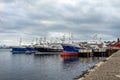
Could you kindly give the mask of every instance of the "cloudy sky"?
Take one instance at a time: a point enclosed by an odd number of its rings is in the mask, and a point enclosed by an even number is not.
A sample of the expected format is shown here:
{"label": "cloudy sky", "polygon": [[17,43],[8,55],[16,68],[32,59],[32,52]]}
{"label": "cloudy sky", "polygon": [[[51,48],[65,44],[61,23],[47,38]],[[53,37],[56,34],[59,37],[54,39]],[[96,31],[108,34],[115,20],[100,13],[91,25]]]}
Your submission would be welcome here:
{"label": "cloudy sky", "polygon": [[0,44],[6,44],[10,45],[14,44],[18,44],[20,38],[22,38],[24,43],[29,42],[36,38],[45,37],[49,39],[56,38],[61,38],[63,34],[68,35],[70,34],[68,33],[73,33],[75,41],[76,40],[90,40],[94,34],[96,34],[103,40],[113,40],[120,36],[120,27],[120,1],[118,0],[0,0]]}

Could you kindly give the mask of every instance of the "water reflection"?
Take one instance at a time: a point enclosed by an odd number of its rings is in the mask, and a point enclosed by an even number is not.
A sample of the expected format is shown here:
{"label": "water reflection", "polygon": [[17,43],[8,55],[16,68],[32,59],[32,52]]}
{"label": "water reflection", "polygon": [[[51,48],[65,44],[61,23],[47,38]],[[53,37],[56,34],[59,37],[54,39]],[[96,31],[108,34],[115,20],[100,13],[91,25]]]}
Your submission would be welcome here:
{"label": "water reflection", "polygon": [[70,57],[68,56],[63,57],[62,55],[62,57],[64,64],[71,63],[79,60],[79,58],[77,57],[72,56],[74,57],[71,56]]}
{"label": "water reflection", "polygon": [[1,50],[0,53],[0,72],[0,79],[3,80],[71,80],[77,76],[81,74],[82,74],[82,72],[88,69],[96,63],[102,60],[106,58],[94,57],[89,58],[73,57],[62,57],[59,55],[43,55],[25,54],[13,54],[8,51],[10,50]]}
{"label": "water reflection", "polygon": [[74,69],[74,67],[78,65],[77,63],[79,59],[78,57],[73,57],[75,56],[71,57],[72,56],[68,57],[64,57],[62,56],[63,61],[62,62],[62,66],[63,70],[69,71],[70,70]]}
{"label": "water reflection", "polygon": [[84,71],[88,69],[93,66],[93,65],[101,60],[104,60],[106,58],[104,57],[90,57],[86,58],[76,57],[62,57],[63,61],[62,62],[62,66],[64,70],[71,70],[79,68],[77,69],[83,71]]}

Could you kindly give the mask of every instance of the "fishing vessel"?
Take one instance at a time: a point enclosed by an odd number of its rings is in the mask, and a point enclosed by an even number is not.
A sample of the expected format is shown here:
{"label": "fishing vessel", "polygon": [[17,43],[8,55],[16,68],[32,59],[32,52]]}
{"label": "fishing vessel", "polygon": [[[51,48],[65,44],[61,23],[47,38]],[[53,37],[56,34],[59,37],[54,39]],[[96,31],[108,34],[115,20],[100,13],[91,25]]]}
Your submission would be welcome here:
{"label": "fishing vessel", "polygon": [[35,51],[36,49],[37,53],[34,54],[56,54],[58,52],[62,52],[63,50],[62,46],[59,44],[54,44],[48,45],[49,44],[45,45],[40,46],[40,45],[35,47]]}
{"label": "fishing vessel", "polygon": [[54,54],[55,53],[56,55],[56,52],[60,52],[64,50],[63,49],[61,45],[61,44],[56,41],[54,42],[55,41],[51,42],[53,41],[47,41],[46,38],[42,39],[41,37],[39,42],[39,44],[38,42],[35,46],[34,44],[35,50],[38,52],[34,54]]}
{"label": "fishing vessel", "polygon": [[29,46],[23,45],[25,46],[21,45],[22,41],[22,39],[20,37],[19,46],[16,46],[12,47],[12,48],[11,52],[14,53],[35,53],[36,51],[34,47],[31,46],[33,45]]}
{"label": "fishing vessel", "polygon": [[78,51],[80,48],[80,47],[77,43],[73,42],[73,35],[71,34],[70,33],[69,42],[65,42],[65,35],[62,36],[64,37],[60,40],[62,40],[62,44],[61,44],[63,48],[63,52],[60,53],[62,57],[63,56],[77,56],[78,55]]}
{"label": "fishing vessel", "polygon": [[26,48],[22,47],[13,47],[11,52],[14,53],[25,53],[26,52]]}
{"label": "fishing vessel", "polygon": [[63,52],[61,52],[61,56],[77,56],[78,54],[78,50],[81,48],[79,46],[72,44],[61,44],[63,48]]}

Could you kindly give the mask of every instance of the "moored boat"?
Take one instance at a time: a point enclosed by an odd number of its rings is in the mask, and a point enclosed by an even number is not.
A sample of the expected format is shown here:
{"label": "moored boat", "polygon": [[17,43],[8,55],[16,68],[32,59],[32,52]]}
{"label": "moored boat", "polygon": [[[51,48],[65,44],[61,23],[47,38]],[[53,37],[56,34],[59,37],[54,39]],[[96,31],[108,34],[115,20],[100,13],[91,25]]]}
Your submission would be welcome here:
{"label": "moored boat", "polygon": [[10,52],[15,53],[25,53],[26,52],[26,48],[24,47],[16,47],[12,48],[12,51]]}
{"label": "moored boat", "polygon": [[52,54],[50,53],[54,54],[55,52],[55,54],[59,52],[62,52],[63,50],[62,46],[61,45],[56,43],[57,44],[53,43],[55,44],[51,44],[41,45],[35,46],[35,50],[38,52],[34,54],[50,54],[48,53]]}
{"label": "moored boat", "polygon": [[63,52],[59,53],[62,55],[60,56],[77,56],[78,54],[78,50],[81,48],[77,45],[73,44],[61,44],[63,48]]}
{"label": "moored boat", "polygon": [[35,48],[31,45],[28,46],[24,45],[25,46],[21,45],[22,41],[22,37],[21,39],[20,37],[19,46],[16,46],[12,47],[12,48],[11,52],[14,53],[35,53],[36,52]]}
{"label": "moored boat", "polygon": [[40,52],[59,52],[64,51],[62,49],[58,49],[46,47],[35,47],[36,50]]}

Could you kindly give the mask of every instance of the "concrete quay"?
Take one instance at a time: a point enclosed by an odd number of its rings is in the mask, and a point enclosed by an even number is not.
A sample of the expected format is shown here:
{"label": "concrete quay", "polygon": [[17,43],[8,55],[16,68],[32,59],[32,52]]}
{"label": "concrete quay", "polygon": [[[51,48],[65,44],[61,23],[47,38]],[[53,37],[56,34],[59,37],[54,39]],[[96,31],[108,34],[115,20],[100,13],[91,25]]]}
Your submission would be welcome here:
{"label": "concrete quay", "polygon": [[91,69],[87,71],[83,76],[82,74],[82,77],[78,79],[74,79],[77,80],[120,80],[120,50],[116,52],[105,60],[97,64]]}

